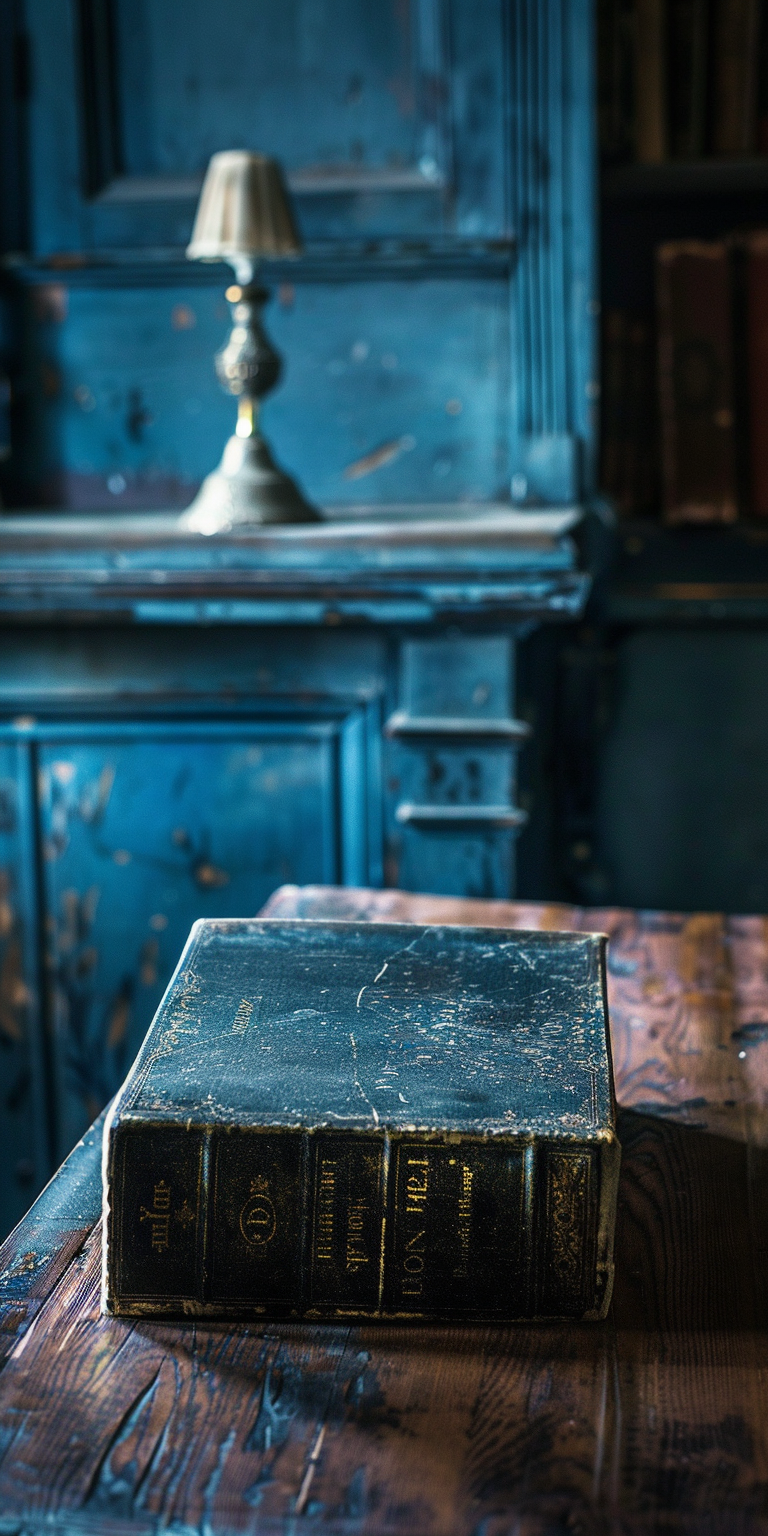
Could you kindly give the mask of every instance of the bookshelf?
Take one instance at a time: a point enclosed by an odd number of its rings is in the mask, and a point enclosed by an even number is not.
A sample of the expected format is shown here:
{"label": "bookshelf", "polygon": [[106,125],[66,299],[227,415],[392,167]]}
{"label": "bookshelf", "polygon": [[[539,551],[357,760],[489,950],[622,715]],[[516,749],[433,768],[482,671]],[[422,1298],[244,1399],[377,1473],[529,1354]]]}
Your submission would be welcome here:
{"label": "bookshelf", "polygon": [[[768,160],[766,136],[768,0],[753,9],[763,35],[752,61],[751,124],[739,152],[714,153],[710,67],[697,155],[672,155],[669,141],[643,160],[631,120],[632,101],[612,120],[624,129],[606,144],[605,103],[618,100],[605,85],[605,16],[622,17],[629,54],[638,37],[634,22],[654,8],[654,0],[599,0],[598,111],[603,132],[600,178],[601,407],[600,483],[617,516],[591,519],[582,545],[595,581],[586,623],[577,626],[559,655],[558,784],[560,815],[556,837],[561,889],[582,902],[690,910],[768,911],[768,518],[757,520],[748,501],[739,499],[738,519],[730,524],[670,526],[665,518],[661,468],[655,249],[668,241],[720,242],[735,232],[768,229]],[[738,8],[735,0],[655,0],[656,21],[709,11],[710,20]],[[744,390],[746,341],[734,364],[734,385]],[[630,95],[643,71],[631,60],[624,82]],[[669,110],[669,95],[657,91],[656,110]],[[671,79],[657,48],[659,78]],[[615,397],[622,380],[635,392]],[[752,0],[737,1],[748,12]]]}
{"label": "bookshelf", "polygon": [[694,160],[671,160],[653,164],[631,162],[604,168],[602,179],[603,198],[608,202],[624,198],[661,197],[697,197],[707,195],[729,196],[752,192],[768,192],[768,156],[746,156],[732,159],[701,158]]}
{"label": "bookshelf", "polygon": [[[738,379],[752,368],[749,335],[756,329],[756,316],[741,304],[738,244],[749,230],[768,229],[768,6],[765,0],[598,0],[597,99],[601,153],[602,379],[600,480],[622,516],[722,521],[726,503],[749,519],[756,504],[748,466],[757,423],[753,376],[748,386]],[[718,346],[707,330],[706,261],[717,259],[713,250],[699,252],[702,266],[676,278],[678,296],[660,328],[656,254],[660,246],[683,241],[726,244],[721,253],[721,349],[712,366],[733,376],[723,385],[720,415],[732,414],[729,497],[713,494],[710,512],[700,474],[696,496],[679,488],[674,460],[688,425],[679,385],[678,353],[696,331],[696,319],[678,312],[693,284],[702,283],[703,328],[695,340],[700,350]],[[758,401],[760,422],[768,408]],[[682,252],[668,260],[689,260]]]}

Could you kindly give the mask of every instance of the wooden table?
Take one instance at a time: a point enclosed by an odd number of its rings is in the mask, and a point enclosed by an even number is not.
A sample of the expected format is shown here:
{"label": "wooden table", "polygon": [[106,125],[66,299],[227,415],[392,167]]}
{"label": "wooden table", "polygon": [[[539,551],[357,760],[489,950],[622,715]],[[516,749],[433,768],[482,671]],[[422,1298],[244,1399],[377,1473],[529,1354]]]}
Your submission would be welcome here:
{"label": "wooden table", "polygon": [[98,1121],[2,1249],[0,1266],[0,1534],[19,1536],[174,1532],[176,1536],[253,1532],[391,1533],[395,1536],[605,1536],[609,1533],[768,1533],[768,919],[573,909],[344,890],[285,888],[268,905],[270,915],[329,915],[607,930],[611,936],[609,978],[623,1154],[613,1307],[603,1325],[479,1327],[174,1326],[106,1319],[99,1315],[99,1128]]}

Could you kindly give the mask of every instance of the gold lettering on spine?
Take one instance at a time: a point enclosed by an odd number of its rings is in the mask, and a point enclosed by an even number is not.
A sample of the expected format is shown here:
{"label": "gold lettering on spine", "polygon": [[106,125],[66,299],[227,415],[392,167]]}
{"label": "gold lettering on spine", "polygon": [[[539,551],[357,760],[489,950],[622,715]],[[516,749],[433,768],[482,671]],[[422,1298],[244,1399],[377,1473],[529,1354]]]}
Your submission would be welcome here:
{"label": "gold lettering on spine", "polygon": [[[423,1292],[423,1280],[426,1263],[426,1228],[420,1224],[418,1229],[409,1233],[404,1242],[401,1280],[403,1297],[420,1297]],[[429,1163],[427,1157],[410,1156],[406,1160],[405,1197],[405,1218],[416,1217],[421,1224],[425,1218],[429,1188]]]}
{"label": "gold lettering on spine", "polygon": [[332,1248],[334,1229],[334,1211],[337,1170],[337,1163],[335,1159],[321,1158],[317,1188],[315,1233],[315,1259],[320,1262],[332,1262]]}
{"label": "gold lettering on spine", "polygon": [[461,1179],[458,1206],[458,1228],[459,1262],[453,1272],[455,1278],[466,1278],[468,1274],[468,1267],[470,1251],[472,1215],[472,1194],[473,1172],[466,1164],[461,1164]]}
{"label": "gold lettering on spine", "polygon": [[414,1214],[423,1215],[425,1210],[428,1184],[428,1160],[424,1158],[408,1158],[406,1166],[409,1171],[406,1180],[406,1215]]}
{"label": "gold lettering on spine", "polygon": [[262,1249],[271,1241],[277,1228],[277,1215],[272,1201],[269,1196],[268,1180],[261,1174],[250,1182],[249,1196],[240,1213],[239,1225],[243,1237],[249,1244]]}
{"label": "gold lettering on spine", "polygon": [[152,1209],[140,1206],[140,1221],[149,1221],[151,1233],[151,1247],[156,1253],[169,1249],[171,1202],[171,1187],[161,1179],[154,1187]]}
{"label": "gold lettering on spine", "polygon": [[365,1218],[368,1208],[367,1202],[359,1198],[351,1201],[348,1208],[346,1249],[345,1254],[346,1270],[351,1273],[356,1273],[369,1263],[369,1256],[365,1250],[364,1238]]}

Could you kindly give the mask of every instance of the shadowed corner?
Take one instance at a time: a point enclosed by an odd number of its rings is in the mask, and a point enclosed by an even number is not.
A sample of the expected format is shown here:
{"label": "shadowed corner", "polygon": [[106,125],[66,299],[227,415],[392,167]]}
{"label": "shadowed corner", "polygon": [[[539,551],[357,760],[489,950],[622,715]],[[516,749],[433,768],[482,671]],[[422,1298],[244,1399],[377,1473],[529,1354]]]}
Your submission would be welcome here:
{"label": "shadowed corner", "polygon": [[619,1329],[728,1332],[766,1328],[768,1321],[768,1149],[633,1109],[619,1110],[622,1162],[617,1215],[613,1320]]}

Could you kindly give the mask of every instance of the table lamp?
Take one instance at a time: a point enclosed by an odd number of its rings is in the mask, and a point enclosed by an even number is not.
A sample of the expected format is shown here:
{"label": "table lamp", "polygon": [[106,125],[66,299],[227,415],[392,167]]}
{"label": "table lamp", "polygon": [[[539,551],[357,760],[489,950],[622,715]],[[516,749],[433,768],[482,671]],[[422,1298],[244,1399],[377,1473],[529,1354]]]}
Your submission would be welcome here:
{"label": "table lamp", "polygon": [[227,441],[219,467],[205,478],[194,501],[181,517],[182,526],[207,535],[238,526],[320,521],[320,513],[306,500],[293,480],[277,466],[259,427],[259,402],[280,378],[281,361],[262,328],[261,311],[269,292],[254,281],[259,258],[297,256],[301,249],[280,167],[274,159],[244,151],[227,151],[212,155],[204,180],[187,255],[188,259],[229,262],[237,281],[225,291],[232,310],[233,325],[228,341],[215,358],[216,373],[225,390],[238,398],[238,414],[235,432]]}

